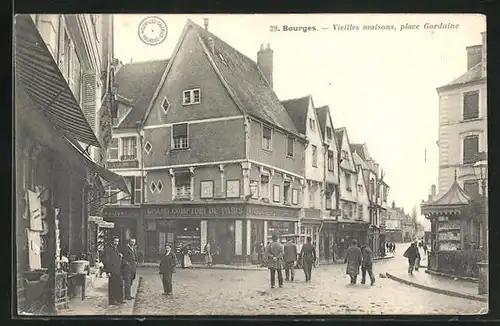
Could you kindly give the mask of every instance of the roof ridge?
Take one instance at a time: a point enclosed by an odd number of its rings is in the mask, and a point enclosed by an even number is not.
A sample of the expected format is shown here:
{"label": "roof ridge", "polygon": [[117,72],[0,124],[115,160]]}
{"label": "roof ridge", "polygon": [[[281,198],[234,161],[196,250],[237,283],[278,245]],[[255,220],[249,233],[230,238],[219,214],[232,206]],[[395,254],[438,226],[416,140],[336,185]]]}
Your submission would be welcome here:
{"label": "roof ridge", "polygon": [[282,102],[287,102],[299,100],[307,98],[310,98],[311,96],[311,94],[307,94],[309,95],[306,95],[299,97],[283,100],[280,102],[284,103]]}

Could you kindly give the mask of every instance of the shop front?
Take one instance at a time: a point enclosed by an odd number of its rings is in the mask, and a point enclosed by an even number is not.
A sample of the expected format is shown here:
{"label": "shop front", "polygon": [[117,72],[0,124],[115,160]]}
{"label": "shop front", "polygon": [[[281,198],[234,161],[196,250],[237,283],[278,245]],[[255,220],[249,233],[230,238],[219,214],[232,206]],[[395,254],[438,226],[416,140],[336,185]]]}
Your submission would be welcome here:
{"label": "shop front", "polygon": [[171,244],[177,254],[188,251],[193,263],[202,263],[204,259],[204,248],[210,241],[214,264],[250,263],[253,257],[261,255],[266,242],[273,233],[284,234],[294,233],[295,224],[298,220],[298,209],[250,204],[245,202],[228,204],[213,203],[172,204],[167,205],[147,204],[143,205],[144,222],[146,227],[145,238],[146,247],[145,256],[146,261],[156,261],[163,252],[165,243]]}
{"label": "shop front", "polygon": [[141,261],[144,255],[145,248],[144,244],[140,241],[142,231],[144,229],[141,216],[141,210],[139,205],[107,205],[102,212],[105,221],[109,223],[113,223],[113,228],[109,230],[107,238],[109,240],[113,237],[117,236],[120,240],[120,245],[124,248],[129,240],[133,238],[137,239],[137,247],[138,259]]}
{"label": "shop front", "polygon": [[351,244],[353,240],[356,240],[359,246],[367,244],[368,238],[368,234],[369,222],[353,222],[339,221],[338,224],[336,238],[336,244],[338,252],[339,259],[344,259],[347,249]]}

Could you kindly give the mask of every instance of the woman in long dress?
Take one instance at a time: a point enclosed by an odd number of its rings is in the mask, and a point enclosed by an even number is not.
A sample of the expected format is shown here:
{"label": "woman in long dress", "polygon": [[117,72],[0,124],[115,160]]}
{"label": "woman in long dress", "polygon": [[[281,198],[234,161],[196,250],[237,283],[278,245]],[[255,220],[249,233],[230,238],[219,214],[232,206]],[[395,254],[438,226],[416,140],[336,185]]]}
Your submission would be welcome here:
{"label": "woman in long dress", "polygon": [[185,247],[183,259],[184,263],[183,268],[190,268],[192,267],[192,263],[189,255],[190,251],[189,247]]}

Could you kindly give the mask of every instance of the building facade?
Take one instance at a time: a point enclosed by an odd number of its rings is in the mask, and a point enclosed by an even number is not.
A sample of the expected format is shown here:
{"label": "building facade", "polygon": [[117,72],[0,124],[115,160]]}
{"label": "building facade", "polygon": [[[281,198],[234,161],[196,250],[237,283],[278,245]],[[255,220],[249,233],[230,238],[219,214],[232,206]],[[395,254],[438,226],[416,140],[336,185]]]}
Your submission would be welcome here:
{"label": "building facade", "polygon": [[[478,153],[487,153],[487,101],[486,70],[486,33],[482,33],[482,44],[467,47],[467,69],[464,74],[451,82],[437,89],[439,97],[439,138],[437,142],[439,150],[438,198],[449,190],[454,182],[455,173],[459,184],[472,199],[477,198],[481,193],[481,189],[474,172],[473,165],[478,159]],[[485,235],[477,221],[470,220],[465,244],[466,248],[474,243],[477,247],[484,244]]]}
{"label": "building facade", "polygon": [[[143,160],[137,163],[144,177],[143,190],[144,199],[139,209],[122,205],[110,205],[106,210],[107,218],[132,220],[129,235],[138,237],[143,246],[145,260],[156,260],[167,242],[172,244],[177,252],[186,247],[191,249],[193,261],[201,260],[204,246],[210,241],[219,263],[248,262],[252,253],[269,241],[273,233],[293,233],[297,231],[300,211],[303,202],[305,137],[299,133],[287,112],[272,89],[272,68],[273,52],[269,45],[262,46],[258,53],[256,62],[248,58],[208,31],[208,20],[203,28],[188,20],[174,51],[149,99],[145,100],[145,110],[137,115],[139,135],[135,138]],[[123,94],[124,101],[138,101]]]}
{"label": "building facade", "polygon": [[[112,18],[106,15],[37,15],[16,15],[14,46],[15,54],[15,106],[16,142],[15,146],[17,203],[16,212],[16,225],[18,312],[35,311],[42,313],[53,313],[67,304],[66,288],[71,274],[60,264],[63,257],[73,260],[94,258],[96,254],[96,244],[89,216],[99,214],[102,209],[102,199],[105,183],[115,183],[123,191],[128,192],[120,176],[106,170],[94,159],[110,138],[111,107],[102,103],[105,93],[97,91],[109,88],[109,61]],[[41,294],[37,289],[45,289]]]}

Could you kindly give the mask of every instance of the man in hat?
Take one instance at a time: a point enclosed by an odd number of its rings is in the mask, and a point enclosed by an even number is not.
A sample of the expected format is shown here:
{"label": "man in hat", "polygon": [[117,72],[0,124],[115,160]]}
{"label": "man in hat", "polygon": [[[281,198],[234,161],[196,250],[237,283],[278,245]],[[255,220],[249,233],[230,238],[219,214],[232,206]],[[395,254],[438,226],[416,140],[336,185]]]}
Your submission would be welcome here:
{"label": "man in hat", "polygon": [[286,281],[294,281],[294,267],[297,257],[297,248],[295,244],[293,243],[291,238],[286,239],[288,240],[284,246],[284,260]]}
{"label": "man in hat", "polygon": [[311,244],[312,239],[309,235],[306,240],[307,242],[302,247],[300,254],[300,259],[302,260],[303,268],[305,275],[305,281],[307,282],[311,280],[312,267],[317,258],[316,256],[316,252],[315,247]]}
{"label": "man in hat", "polygon": [[266,255],[268,259],[268,267],[270,270],[271,288],[275,288],[275,277],[277,271],[278,277],[279,288],[283,287],[283,278],[282,271],[284,250],[283,246],[278,242],[278,235],[273,233],[272,237],[272,241],[267,248]]}
{"label": "man in hat", "polygon": [[131,291],[132,284],[136,277],[137,260],[136,243],[136,238],[131,238],[126,248],[123,253],[123,257],[122,261],[123,265],[123,276],[125,295],[125,300],[132,300]]}
{"label": "man in hat", "polygon": [[345,261],[347,263],[346,274],[350,276],[350,284],[356,284],[357,277],[359,274],[359,270],[363,260],[361,251],[357,244],[357,240],[353,239],[350,246],[347,250]]}
{"label": "man in hat", "polygon": [[111,245],[107,250],[105,256],[104,267],[104,271],[107,273],[109,281],[108,286],[108,296],[110,305],[116,305],[122,303],[124,303],[123,298],[123,285],[121,264],[122,256],[119,249],[119,238],[115,236],[112,241]]}

